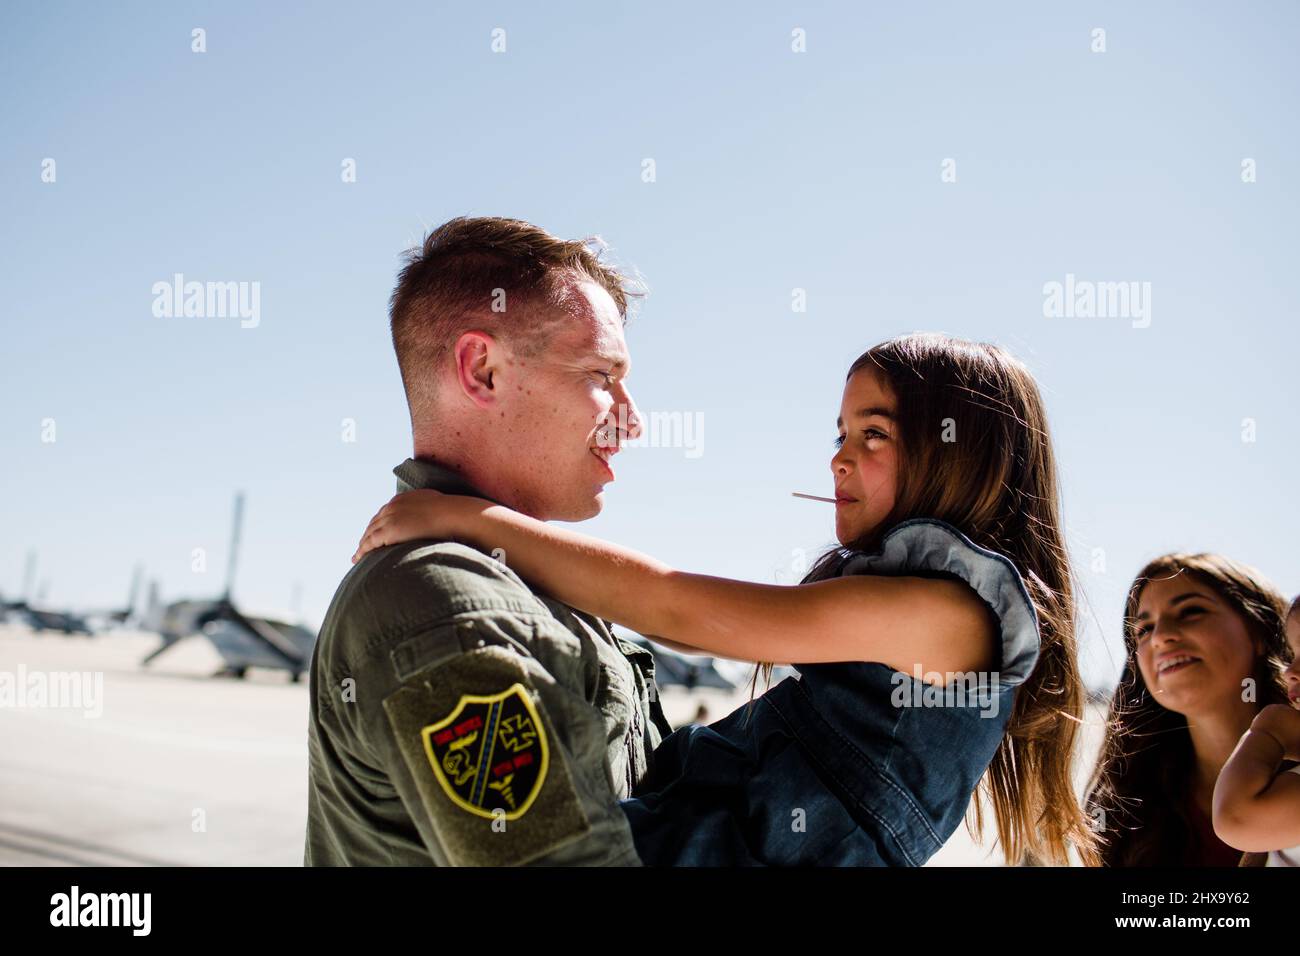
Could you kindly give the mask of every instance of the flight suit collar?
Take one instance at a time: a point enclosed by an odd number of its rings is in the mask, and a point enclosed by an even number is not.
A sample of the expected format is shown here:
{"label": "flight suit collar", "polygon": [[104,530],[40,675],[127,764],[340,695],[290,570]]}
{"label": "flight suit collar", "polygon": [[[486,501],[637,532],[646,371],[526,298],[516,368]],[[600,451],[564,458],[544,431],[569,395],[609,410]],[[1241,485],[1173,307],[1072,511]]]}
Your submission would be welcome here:
{"label": "flight suit collar", "polygon": [[397,478],[397,493],[418,489],[432,489],[443,493],[479,497],[501,504],[473,487],[465,478],[458,473],[429,459],[408,458],[392,470]]}

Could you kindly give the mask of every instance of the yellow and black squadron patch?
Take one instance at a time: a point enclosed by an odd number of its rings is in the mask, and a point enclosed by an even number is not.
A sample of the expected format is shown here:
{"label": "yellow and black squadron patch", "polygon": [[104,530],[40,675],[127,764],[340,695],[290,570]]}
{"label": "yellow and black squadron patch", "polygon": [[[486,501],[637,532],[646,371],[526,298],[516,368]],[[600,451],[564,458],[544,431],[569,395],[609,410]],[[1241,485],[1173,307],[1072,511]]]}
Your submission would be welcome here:
{"label": "yellow and black squadron patch", "polygon": [[450,715],[422,729],[422,739],[437,781],[455,804],[470,812],[492,820],[502,810],[506,820],[513,820],[525,815],[540,791],[548,769],[549,751],[544,727],[525,687],[518,682],[501,693],[489,696],[463,695]]}

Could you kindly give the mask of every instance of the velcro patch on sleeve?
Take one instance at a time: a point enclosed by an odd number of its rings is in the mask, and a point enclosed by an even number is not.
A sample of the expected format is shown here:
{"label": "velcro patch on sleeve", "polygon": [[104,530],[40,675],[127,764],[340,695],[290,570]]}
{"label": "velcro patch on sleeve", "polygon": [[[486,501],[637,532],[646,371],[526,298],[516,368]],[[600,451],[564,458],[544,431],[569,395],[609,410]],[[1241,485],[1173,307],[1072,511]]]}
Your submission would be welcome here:
{"label": "velcro patch on sleeve", "polygon": [[474,866],[514,865],[529,862],[587,833],[591,829],[562,752],[554,746],[554,731],[518,655],[500,647],[485,647],[446,659],[413,675],[383,703],[389,723],[433,829],[453,865]]}

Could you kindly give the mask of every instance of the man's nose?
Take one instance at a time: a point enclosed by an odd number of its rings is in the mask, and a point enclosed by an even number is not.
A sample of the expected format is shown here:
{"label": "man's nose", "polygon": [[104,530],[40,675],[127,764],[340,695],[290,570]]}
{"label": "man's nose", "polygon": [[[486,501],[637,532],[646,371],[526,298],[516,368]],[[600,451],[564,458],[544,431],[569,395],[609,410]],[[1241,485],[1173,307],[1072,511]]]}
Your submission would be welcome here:
{"label": "man's nose", "polygon": [[628,440],[635,440],[640,437],[643,431],[643,424],[639,408],[636,405],[625,385],[621,390],[621,401],[619,405],[619,427],[624,430]]}

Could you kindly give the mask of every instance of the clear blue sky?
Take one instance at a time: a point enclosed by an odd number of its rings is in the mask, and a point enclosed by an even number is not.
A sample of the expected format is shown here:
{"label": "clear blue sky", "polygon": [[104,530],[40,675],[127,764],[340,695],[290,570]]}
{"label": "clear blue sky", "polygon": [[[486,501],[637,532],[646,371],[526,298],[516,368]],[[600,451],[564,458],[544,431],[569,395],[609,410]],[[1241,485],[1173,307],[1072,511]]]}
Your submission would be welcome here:
{"label": "clear blue sky", "polygon": [[[826,494],[840,388],[847,365],[872,343],[927,328],[1004,344],[1030,364],[1046,396],[1061,460],[1068,535],[1094,615],[1085,658],[1094,683],[1115,678],[1122,591],[1145,559],[1170,549],[1217,550],[1259,566],[1289,594],[1298,591],[1296,229],[1300,189],[1296,4],[1165,3],[776,5],[614,4],[6,4],[0,11],[0,304],[4,333],[0,414],[0,592],[19,590],[27,549],[36,548],[51,604],[118,604],[139,561],[169,599],[221,589],[232,492],[247,491],[247,522],[236,596],[252,610],[285,610],[297,580],[306,617],[318,623],[370,513],[393,492],[390,468],[410,453],[405,407],[386,328],[386,303],[402,251],[432,225],[458,214],[517,215],[569,238],[599,232],[652,289],[629,331],[633,393],[644,410],[703,415],[703,456],[667,448],[629,449],[594,531],[693,570],[771,582],[798,547],[814,554],[833,537],[829,507],[790,498],[792,489]],[[179,272],[191,279],[260,282],[261,321],[154,317],[152,285]],[[1123,319],[1044,318],[1042,285],[1065,278],[1152,283],[1150,328]],[[192,548],[208,548],[208,574],[190,572]],[[206,29],[207,53],[191,53],[192,28]],[[807,289],[807,313],[791,312],[793,288]],[[357,442],[340,441],[341,419],[356,419]],[[343,159],[356,159],[358,182],[340,182]],[[1257,183],[1241,182],[1242,159],[1256,160]],[[791,52],[792,29],[805,29],[807,53]],[[1106,29],[1106,53],[1090,51],[1095,27]],[[56,183],[41,182],[43,159],[56,160]],[[655,159],[657,182],[642,182],[642,159]],[[1092,548],[1105,549],[1105,574],[1092,572]],[[506,30],[506,53],[490,50],[495,27]],[[957,182],[940,181],[946,158],[956,159]],[[40,441],[45,418],[56,420],[57,441]],[[1244,418],[1256,421],[1256,442],[1241,441]]]}

